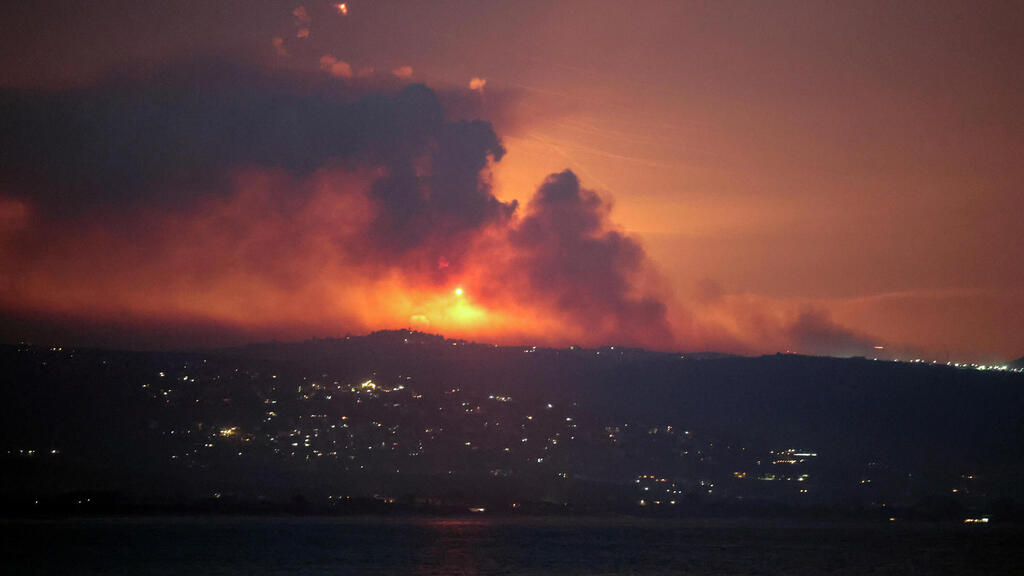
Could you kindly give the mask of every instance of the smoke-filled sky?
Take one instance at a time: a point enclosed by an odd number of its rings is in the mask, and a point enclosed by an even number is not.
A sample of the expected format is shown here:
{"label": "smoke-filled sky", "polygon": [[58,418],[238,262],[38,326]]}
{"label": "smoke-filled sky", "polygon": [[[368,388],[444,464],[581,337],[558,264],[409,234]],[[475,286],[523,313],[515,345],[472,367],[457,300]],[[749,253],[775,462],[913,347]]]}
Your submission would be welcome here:
{"label": "smoke-filled sky", "polygon": [[281,2],[244,0],[135,2],[100,0],[90,2],[4,3],[0,12],[0,322],[2,339],[141,348],[194,348],[272,339],[292,340],[407,327],[487,342],[538,345],[636,345],[665,350],[753,353],[784,351],[991,362],[1024,355],[1024,74],[1024,4],[1017,2],[812,2],[430,1]]}

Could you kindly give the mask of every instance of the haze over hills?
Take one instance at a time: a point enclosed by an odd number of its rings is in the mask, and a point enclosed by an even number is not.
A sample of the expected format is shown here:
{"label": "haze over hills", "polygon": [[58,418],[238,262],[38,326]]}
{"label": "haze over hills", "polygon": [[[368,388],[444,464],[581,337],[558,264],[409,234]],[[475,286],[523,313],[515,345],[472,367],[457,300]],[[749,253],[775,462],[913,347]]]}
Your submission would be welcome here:
{"label": "haze over hills", "polygon": [[96,501],[133,509],[174,509],[202,504],[210,509],[298,502],[312,510],[344,512],[402,506],[420,510],[461,509],[690,514],[832,510],[953,516],[973,511],[1016,510],[1024,480],[1024,374],[1011,371],[985,371],[926,364],[784,355],[751,358],[711,354],[681,355],[615,347],[554,349],[477,344],[411,331],[383,331],[361,337],[261,344],[202,353],[128,352],[11,346],[2,348],[4,418],[2,422],[6,476],[0,490],[12,509],[31,514],[35,505],[62,514]]}

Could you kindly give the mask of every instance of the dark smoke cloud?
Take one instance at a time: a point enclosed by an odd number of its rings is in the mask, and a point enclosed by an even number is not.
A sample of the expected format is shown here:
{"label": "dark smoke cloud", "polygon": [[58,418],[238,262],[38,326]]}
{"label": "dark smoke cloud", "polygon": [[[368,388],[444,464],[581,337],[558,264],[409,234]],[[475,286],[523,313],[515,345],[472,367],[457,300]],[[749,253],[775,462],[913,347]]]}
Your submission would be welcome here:
{"label": "dark smoke cloud", "polygon": [[636,241],[611,228],[608,221],[610,206],[595,193],[581,187],[575,174],[568,170],[548,177],[528,204],[525,215],[512,235],[511,243],[517,253],[515,268],[524,274],[531,293],[547,299],[570,320],[590,331],[635,342],[660,343],[672,342],[665,303],[653,294],[637,289],[637,283],[649,273],[646,253]]}
{"label": "dark smoke cloud", "polygon": [[229,63],[195,61],[167,66],[153,72],[111,79],[97,86],[54,93],[8,92],[0,94],[0,182],[15,193],[46,205],[51,214],[67,215],[90,209],[153,203],[180,205],[199,195],[226,189],[222,179],[232,168],[254,166],[282,169],[301,176],[328,164],[383,167],[385,175],[372,190],[383,209],[376,229],[395,247],[407,248],[426,239],[429,229],[444,233],[470,230],[507,219],[516,206],[499,203],[479,174],[490,158],[498,161],[505,152],[489,124],[477,121],[445,122],[445,111],[435,92],[423,85],[402,86],[394,81],[347,83],[293,74],[269,73]]}
{"label": "dark smoke cloud", "polygon": [[795,320],[786,327],[785,333],[792,343],[794,352],[819,355],[842,356],[866,355],[873,349],[873,342],[866,336],[858,334],[834,322],[827,311],[813,308],[805,308]]}
{"label": "dark smoke cloud", "polygon": [[463,245],[462,236],[485,225],[506,223],[516,210],[517,202],[503,203],[494,196],[489,181],[481,176],[490,159],[500,161],[505,151],[490,124],[480,121],[443,123],[435,132],[430,153],[425,155],[410,155],[392,162],[389,174],[375,183],[372,193],[385,209],[380,217],[375,237],[379,244],[403,251],[413,248],[437,248],[439,256],[453,257],[454,245]]}

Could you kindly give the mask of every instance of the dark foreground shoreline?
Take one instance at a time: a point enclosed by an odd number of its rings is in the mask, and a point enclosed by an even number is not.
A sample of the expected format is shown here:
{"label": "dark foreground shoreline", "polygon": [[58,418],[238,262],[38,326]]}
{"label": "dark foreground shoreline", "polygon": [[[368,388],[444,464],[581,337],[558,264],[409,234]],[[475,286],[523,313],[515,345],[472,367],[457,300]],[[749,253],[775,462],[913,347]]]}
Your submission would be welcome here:
{"label": "dark foreground shoreline", "polygon": [[683,504],[678,506],[580,507],[551,502],[451,504],[365,497],[349,497],[312,502],[299,495],[289,500],[252,499],[225,495],[204,498],[162,499],[141,500],[110,491],[82,491],[58,495],[0,498],[1,519],[56,519],[76,517],[133,517],[144,518],[237,516],[242,517],[315,517],[334,518],[367,517],[426,518],[463,516],[491,518],[631,518],[680,520],[721,519],[745,519],[790,521],[873,522],[907,521],[957,524],[967,522],[1010,524],[1024,524],[1024,513],[1016,502],[1010,501],[980,510],[970,510],[942,498],[925,498],[911,505],[880,507],[848,506],[810,506],[798,507],[763,501],[723,502],[707,504]]}

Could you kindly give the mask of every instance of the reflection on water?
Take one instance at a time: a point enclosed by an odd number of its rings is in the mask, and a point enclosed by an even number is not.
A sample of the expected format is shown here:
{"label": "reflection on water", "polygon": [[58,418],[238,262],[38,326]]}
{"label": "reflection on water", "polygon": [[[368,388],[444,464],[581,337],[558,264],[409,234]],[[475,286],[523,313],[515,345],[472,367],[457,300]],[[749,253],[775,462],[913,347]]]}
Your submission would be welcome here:
{"label": "reflection on water", "polygon": [[466,519],[377,519],[237,518],[93,520],[0,523],[4,533],[0,546],[6,574],[78,574],[104,576],[118,574],[197,575],[280,574],[305,575],[483,575],[624,574],[654,576],[673,574],[826,574],[833,576],[864,574],[1015,574],[1024,562],[1024,539],[1020,528],[990,524],[975,526],[814,523],[759,521],[668,521],[608,519],[495,519],[477,517]]}
{"label": "reflection on water", "polygon": [[487,555],[493,552],[487,542],[488,527],[482,519],[441,519],[431,520],[425,523],[432,531],[434,535],[432,542],[422,550],[419,565],[419,573],[425,576],[448,575],[476,576],[480,574],[495,574],[500,567]]}

